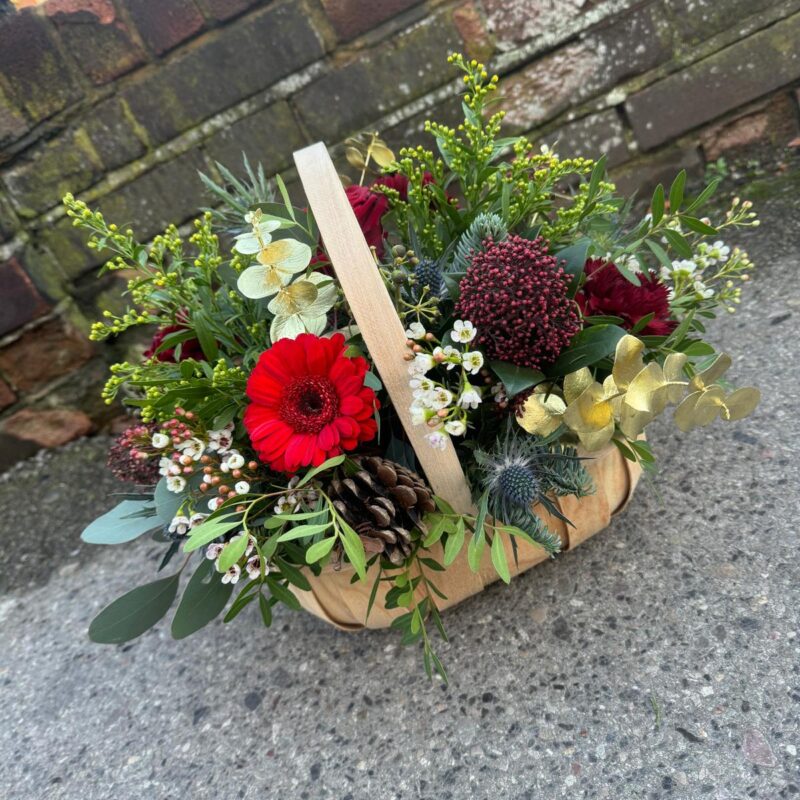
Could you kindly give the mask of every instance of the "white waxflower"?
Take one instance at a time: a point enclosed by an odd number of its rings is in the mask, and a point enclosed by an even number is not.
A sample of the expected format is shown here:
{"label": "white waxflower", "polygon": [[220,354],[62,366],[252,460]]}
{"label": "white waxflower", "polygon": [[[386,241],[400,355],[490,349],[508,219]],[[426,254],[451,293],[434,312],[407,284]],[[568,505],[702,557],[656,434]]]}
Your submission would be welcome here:
{"label": "white waxflower", "polygon": [[225,428],[218,430],[213,430],[208,432],[208,440],[207,450],[214,452],[218,452],[222,454],[226,453],[231,447],[234,427],[233,423],[229,423]]}
{"label": "white waxflower", "polygon": [[415,397],[417,391],[422,392],[427,392],[432,391],[435,386],[434,382],[426,377],[422,376],[413,378],[409,381],[410,388],[415,389]]}
{"label": "white waxflower", "polygon": [[290,495],[283,495],[279,497],[274,508],[275,514],[285,514],[292,513],[297,509],[299,502],[294,494]]}
{"label": "white waxflower", "polygon": [[238,276],[237,287],[244,296],[253,299],[260,299],[274,295],[284,286],[290,283],[294,275],[305,270],[311,260],[312,252],[308,244],[292,239],[286,238],[268,244],[258,251],[257,258],[258,264],[247,268]]}
{"label": "white waxflower", "polygon": [[451,420],[445,423],[445,429],[451,436],[462,436],[466,431],[466,425],[461,420]]}
{"label": "white waxflower", "polygon": [[184,455],[188,455],[195,461],[199,460],[205,451],[205,443],[200,439],[196,437],[191,438],[183,441],[176,445],[176,449]]}
{"label": "white waxflower", "polygon": [[405,332],[407,339],[420,340],[425,339],[426,331],[423,325],[419,322],[413,322]]}
{"label": "white waxflower", "polygon": [[438,361],[437,356],[441,359],[441,363],[445,364],[446,368],[449,370],[453,369],[455,366],[461,364],[461,353],[454,347],[450,345],[443,347],[436,347],[433,353],[434,359]]}
{"label": "white waxflower", "polygon": [[506,393],[504,384],[502,382],[498,382],[492,386],[490,391],[493,396],[494,402],[499,403],[507,402],[508,398]]}
{"label": "white waxflower", "polygon": [[234,486],[234,491],[239,495],[245,494],[249,493],[250,489],[250,484],[246,481],[238,481]]}
{"label": "white waxflower", "polygon": [[216,561],[221,554],[224,548],[224,544],[216,542],[218,543],[213,543],[208,546],[205,553],[205,557],[209,560]]}
{"label": "white waxflower", "polygon": [[439,431],[435,431],[426,435],[425,437],[431,446],[435,449],[442,450],[446,449],[448,439],[447,435]]}
{"label": "white waxflower", "polygon": [[207,505],[211,512],[215,511],[224,500],[220,497],[214,497],[209,500]]}
{"label": "white waxflower", "polygon": [[694,288],[695,292],[700,298],[704,299],[708,299],[714,296],[714,290],[706,286],[703,282],[699,280],[694,280]]}
{"label": "white waxflower", "polygon": [[179,493],[183,492],[186,486],[186,481],[181,475],[168,475],[166,479],[166,485],[168,490],[174,493]]}
{"label": "white waxflower", "polygon": [[453,401],[453,395],[450,391],[443,387],[437,387],[430,395],[429,401],[430,407],[436,410],[446,409]]}
{"label": "white waxflower", "polygon": [[456,320],[450,335],[451,335],[452,340],[465,344],[471,342],[475,337],[477,333],[476,329],[470,321]]}
{"label": "white waxflower", "polygon": [[204,513],[197,512],[192,515],[189,520],[190,528],[194,528],[197,527],[205,521],[209,515]]}
{"label": "white waxflower", "polygon": [[239,469],[244,465],[245,459],[238,451],[232,450],[227,455],[223,463],[225,465],[230,469]]}
{"label": "white waxflower", "polygon": [[181,536],[186,535],[191,526],[189,518],[185,516],[176,516],[171,521],[168,528],[170,533],[176,533]]}
{"label": "white waxflower", "polygon": [[687,259],[683,260],[672,261],[673,273],[678,274],[685,276],[691,276],[696,270],[697,266],[695,262],[691,260]]}
{"label": "white waxflower", "polygon": [[153,434],[151,442],[152,446],[158,449],[163,449],[168,446],[171,441],[169,436],[161,432],[157,432]]}
{"label": "white waxflower", "polygon": [[[171,459],[166,457],[162,457],[159,461],[159,474],[162,476],[166,476],[174,473],[171,472],[173,466],[177,466]],[[177,471],[180,471],[179,467]]]}
{"label": "white waxflower", "polygon": [[662,282],[664,282],[672,280],[673,274],[673,270],[665,266],[661,266],[659,272]]}
{"label": "white waxflower", "polygon": [[713,265],[717,263],[723,263],[728,260],[730,252],[730,247],[725,245],[721,240],[713,243],[705,254],[707,260],[709,264]]}
{"label": "white waxflower", "polygon": [[245,568],[249,578],[253,580],[260,578],[261,574],[261,559],[260,555],[256,554],[247,561]]}
{"label": "white waxflower", "polygon": [[408,371],[413,376],[421,376],[432,369],[434,366],[434,361],[432,355],[425,353],[417,353],[414,359],[409,366]]}
{"label": "white waxflower", "polygon": [[481,352],[477,351],[471,351],[463,353],[462,362],[463,368],[473,375],[477,374],[484,365],[484,358]]}
{"label": "white waxflower", "polygon": [[418,425],[425,424],[428,418],[428,414],[424,405],[416,400],[410,406],[411,421],[413,425]]}
{"label": "white waxflower", "polygon": [[462,392],[458,399],[458,405],[463,408],[468,409],[475,409],[480,405],[482,401],[480,393],[476,388],[470,386]]}
{"label": "white waxflower", "polygon": [[233,564],[223,575],[221,579],[221,583],[230,583],[234,584],[237,583],[241,575],[241,569],[238,564]]}
{"label": "white waxflower", "polygon": [[248,538],[248,544],[245,551],[245,556],[250,556],[255,548],[257,544],[255,537],[251,534],[247,534]]}

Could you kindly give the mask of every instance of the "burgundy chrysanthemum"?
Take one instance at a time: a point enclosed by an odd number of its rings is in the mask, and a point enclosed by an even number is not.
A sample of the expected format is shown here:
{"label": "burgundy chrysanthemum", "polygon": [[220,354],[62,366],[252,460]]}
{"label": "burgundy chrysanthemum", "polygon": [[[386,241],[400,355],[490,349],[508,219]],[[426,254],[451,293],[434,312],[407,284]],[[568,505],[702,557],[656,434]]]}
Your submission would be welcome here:
{"label": "burgundy chrysanthemum", "polygon": [[[156,331],[150,345],[143,355],[147,358],[155,356],[158,361],[165,362],[175,362],[176,347],[168,348],[156,352],[168,334],[187,331],[187,326],[178,324],[163,327]],[[196,338],[185,339],[181,344],[180,360],[192,359],[197,360],[206,360],[200,344]]]}
{"label": "burgundy chrysanthemum", "polygon": [[389,210],[389,202],[384,194],[371,191],[367,186],[351,185],[346,188],[346,194],[368,245],[376,248],[376,252],[379,258],[384,254],[384,232],[381,222],[383,215]]}
{"label": "burgundy chrysanthemum", "polygon": [[639,274],[640,285],[636,286],[625,278],[614,264],[600,259],[589,259],[585,265],[586,280],[576,298],[585,316],[617,316],[622,318],[624,328],[631,329],[644,317],[652,313],[653,317],[639,333],[643,335],[667,335],[675,329],[677,322],[670,319],[667,287],[659,282],[655,273]]}
{"label": "burgundy chrysanthemum", "polygon": [[575,304],[567,295],[568,282],[555,257],[549,254],[547,243],[541,238],[531,241],[518,236],[511,236],[500,242],[485,241],[483,251],[475,255],[460,285],[460,298],[456,307],[458,316],[473,323],[478,331],[476,343],[488,358],[506,361],[517,365],[538,369],[553,362],[580,329],[580,323]]}

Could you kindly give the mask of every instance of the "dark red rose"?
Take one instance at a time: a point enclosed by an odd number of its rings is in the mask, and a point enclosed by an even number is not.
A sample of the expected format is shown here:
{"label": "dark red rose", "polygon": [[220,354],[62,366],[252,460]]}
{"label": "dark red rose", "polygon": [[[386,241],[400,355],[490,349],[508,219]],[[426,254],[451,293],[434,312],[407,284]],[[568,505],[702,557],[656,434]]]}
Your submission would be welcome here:
{"label": "dark red rose", "polygon": [[[175,362],[175,348],[167,348],[157,353],[156,352],[168,334],[189,330],[185,325],[172,325],[158,329],[154,335],[149,348],[144,352],[144,356],[148,358],[155,356],[157,360],[164,362]],[[196,338],[190,338],[181,343],[180,360],[192,359],[197,360],[206,360],[199,342]]]}
{"label": "dark red rose", "polygon": [[614,264],[600,259],[588,259],[585,265],[586,281],[576,296],[576,300],[585,316],[616,316],[622,318],[624,328],[631,329],[644,317],[652,313],[654,318],[638,333],[645,335],[666,335],[673,331],[678,322],[670,319],[667,287],[658,282],[656,274],[652,271],[646,274],[639,273],[640,286],[636,286],[625,278]]}
{"label": "dark red rose", "polygon": [[354,212],[360,227],[369,246],[374,246],[379,257],[383,257],[384,247],[384,233],[381,223],[382,216],[388,211],[389,205],[388,199],[382,194],[371,191],[367,186],[351,185],[346,188],[347,197]]}

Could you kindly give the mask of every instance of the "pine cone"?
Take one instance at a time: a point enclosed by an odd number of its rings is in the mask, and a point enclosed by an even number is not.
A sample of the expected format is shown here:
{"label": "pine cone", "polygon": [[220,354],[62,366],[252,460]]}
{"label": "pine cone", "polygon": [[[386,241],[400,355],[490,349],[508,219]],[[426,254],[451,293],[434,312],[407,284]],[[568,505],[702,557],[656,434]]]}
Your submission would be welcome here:
{"label": "pine cone", "polygon": [[350,477],[342,470],[337,470],[326,491],[337,511],[359,534],[368,558],[377,553],[383,554],[392,564],[400,565],[412,553],[412,530],[416,528],[424,533],[423,515],[436,509],[432,492],[420,476],[397,463],[377,456],[353,457],[360,470]]}

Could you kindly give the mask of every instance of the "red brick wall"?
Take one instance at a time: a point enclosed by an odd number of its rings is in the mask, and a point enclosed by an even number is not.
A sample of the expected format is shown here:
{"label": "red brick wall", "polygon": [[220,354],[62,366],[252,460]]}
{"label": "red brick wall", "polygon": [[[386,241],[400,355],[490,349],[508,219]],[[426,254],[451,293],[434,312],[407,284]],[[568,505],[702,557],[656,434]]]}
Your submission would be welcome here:
{"label": "red brick wall", "polygon": [[132,223],[142,238],[154,235],[170,221],[186,222],[205,202],[195,170],[211,170],[216,159],[236,168],[242,148],[273,172],[290,168],[292,149],[321,137],[333,146],[365,126],[382,131],[391,144],[419,139],[422,122],[431,113],[450,121],[458,114],[457,83],[445,62],[446,53],[457,48],[486,61],[504,77],[509,128],[544,142],[558,141],[565,154],[606,152],[618,182],[627,189],[648,185],[683,166],[701,171],[705,163],[755,144],[769,148],[777,161],[791,158],[788,142],[797,136],[800,69],[800,0],[272,0],[52,0],[17,13],[0,1],[0,449],[0,467],[35,438],[47,446],[109,423],[109,413],[97,400],[97,388],[116,345],[90,346],[84,335],[99,306],[119,301],[120,278],[93,279],[97,260],[60,212],[59,197],[69,189],[122,223]]}

